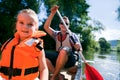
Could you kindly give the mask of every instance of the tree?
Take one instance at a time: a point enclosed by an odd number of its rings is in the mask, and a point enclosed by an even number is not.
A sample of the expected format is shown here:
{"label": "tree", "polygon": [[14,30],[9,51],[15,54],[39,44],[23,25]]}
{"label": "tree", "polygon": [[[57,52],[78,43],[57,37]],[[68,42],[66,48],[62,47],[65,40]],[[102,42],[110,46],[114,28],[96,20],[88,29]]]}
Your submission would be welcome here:
{"label": "tree", "polygon": [[108,51],[106,50],[110,49],[110,45],[106,40],[105,38],[100,38],[98,42],[99,42],[101,52],[102,51]]}
{"label": "tree", "polygon": [[0,36],[1,40],[0,38],[0,43],[2,43],[6,41],[6,40],[12,36],[13,36],[14,30],[13,30],[15,26],[15,24],[14,24],[16,20],[16,16],[14,15],[17,15],[18,11],[25,8],[30,8],[34,10],[35,10],[36,14],[37,13],[39,12],[40,0],[16,0],[18,1],[14,0],[0,0]]}
{"label": "tree", "polygon": [[120,40],[118,40],[117,47],[117,51],[120,52]]}
{"label": "tree", "polygon": [[120,5],[117,10],[118,14],[117,18],[120,22]]}

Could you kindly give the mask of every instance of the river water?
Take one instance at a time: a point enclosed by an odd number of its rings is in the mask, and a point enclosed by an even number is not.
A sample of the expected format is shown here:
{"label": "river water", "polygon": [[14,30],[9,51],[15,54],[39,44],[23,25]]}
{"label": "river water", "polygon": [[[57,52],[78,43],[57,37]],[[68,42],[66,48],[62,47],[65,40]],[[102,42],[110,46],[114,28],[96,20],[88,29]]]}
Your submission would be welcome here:
{"label": "river water", "polygon": [[[120,80],[120,53],[119,53],[112,51],[108,53],[101,52],[103,53],[96,53],[92,54],[94,53],[89,54],[91,53],[84,55],[86,59],[86,60],[88,63],[89,64],[94,68],[101,74],[104,79],[105,80]],[[85,78],[84,66],[84,62],[82,68],[83,66],[83,72],[82,76],[83,80],[87,80]],[[65,74],[68,79],[69,80],[71,80],[71,76],[70,75],[66,75],[66,74],[64,71],[63,74]]]}
{"label": "river water", "polygon": [[90,63],[93,67],[97,69],[98,73],[99,71],[102,76],[103,76],[104,80],[120,80],[120,53],[114,52],[113,51],[109,53],[96,53],[94,54],[94,58],[93,59],[94,63]]}

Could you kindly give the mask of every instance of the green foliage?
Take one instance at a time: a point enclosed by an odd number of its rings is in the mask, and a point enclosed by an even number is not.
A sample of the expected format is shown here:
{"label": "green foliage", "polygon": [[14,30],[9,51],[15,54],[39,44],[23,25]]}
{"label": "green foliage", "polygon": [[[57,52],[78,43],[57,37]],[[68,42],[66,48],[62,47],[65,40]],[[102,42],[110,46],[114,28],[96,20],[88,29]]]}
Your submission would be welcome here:
{"label": "green foliage", "polygon": [[118,40],[117,49],[118,52],[120,52],[120,40]]}
{"label": "green foliage", "polygon": [[117,18],[120,22],[120,5],[117,10],[118,14]]}
{"label": "green foliage", "polygon": [[36,11],[36,14],[39,10],[40,0],[16,0],[18,1],[14,0],[1,0],[0,5],[0,36],[1,40],[0,38],[0,43],[2,43],[6,41],[6,40],[12,36],[13,36],[13,34],[15,30],[15,24],[16,18],[15,18],[19,10],[26,8],[30,8]]}
{"label": "green foliage", "polygon": [[120,52],[120,46],[117,47],[117,52]]}
{"label": "green foliage", "polygon": [[107,42],[105,38],[100,38],[99,40],[100,50],[103,51],[108,51],[106,50],[110,49],[110,44]]}

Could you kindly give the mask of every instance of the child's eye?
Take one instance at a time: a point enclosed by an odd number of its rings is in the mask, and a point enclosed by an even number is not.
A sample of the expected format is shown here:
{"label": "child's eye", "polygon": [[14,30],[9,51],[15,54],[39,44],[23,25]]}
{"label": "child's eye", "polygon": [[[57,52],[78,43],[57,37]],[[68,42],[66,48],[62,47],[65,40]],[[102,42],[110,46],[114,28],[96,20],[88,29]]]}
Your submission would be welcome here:
{"label": "child's eye", "polygon": [[23,22],[19,22],[21,24],[25,24]]}
{"label": "child's eye", "polygon": [[29,26],[33,26],[33,24],[28,24]]}
{"label": "child's eye", "polygon": [[31,24],[28,24],[28,27],[32,27],[33,26],[32,22]]}

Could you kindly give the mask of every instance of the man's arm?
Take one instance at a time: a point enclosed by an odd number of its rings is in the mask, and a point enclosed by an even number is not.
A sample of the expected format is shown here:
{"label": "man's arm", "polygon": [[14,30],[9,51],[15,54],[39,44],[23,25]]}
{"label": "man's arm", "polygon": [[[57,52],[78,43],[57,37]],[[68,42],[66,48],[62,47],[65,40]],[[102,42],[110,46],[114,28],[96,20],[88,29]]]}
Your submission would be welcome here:
{"label": "man's arm", "polygon": [[76,51],[81,51],[82,53],[82,46],[78,37],[75,33],[71,33],[73,34],[70,36],[70,38]]}
{"label": "man's arm", "polygon": [[46,21],[44,25],[44,28],[46,32],[50,35],[52,35],[52,34],[54,30],[55,29],[53,29],[50,27],[51,23],[52,20],[56,12],[57,12],[58,6],[54,5],[56,6],[54,6],[51,8],[51,12]]}

